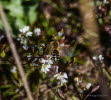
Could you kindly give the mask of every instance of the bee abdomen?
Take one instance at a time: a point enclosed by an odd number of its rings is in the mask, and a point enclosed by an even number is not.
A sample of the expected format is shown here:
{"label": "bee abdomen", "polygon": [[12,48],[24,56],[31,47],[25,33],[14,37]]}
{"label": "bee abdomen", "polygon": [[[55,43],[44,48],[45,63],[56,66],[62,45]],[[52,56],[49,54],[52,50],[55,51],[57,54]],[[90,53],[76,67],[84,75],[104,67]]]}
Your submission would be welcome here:
{"label": "bee abdomen", "polygon": [[59,59],[59,54],[58,50],[54,50],[52,53],[52,60],[55,62],[53,63],[58,63]]}

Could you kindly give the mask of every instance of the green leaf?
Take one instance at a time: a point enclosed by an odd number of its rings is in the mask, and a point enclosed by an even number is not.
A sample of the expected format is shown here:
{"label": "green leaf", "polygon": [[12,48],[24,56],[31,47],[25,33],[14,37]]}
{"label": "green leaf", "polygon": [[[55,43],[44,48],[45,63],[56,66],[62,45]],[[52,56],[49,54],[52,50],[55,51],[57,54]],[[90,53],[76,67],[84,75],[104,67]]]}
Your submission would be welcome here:
{"label": "green leaf", "polygon": [[4,58],[6,55],[4,51],[4,50],[0,53],[0,57]]}
{"label": "green leaf", "polygon": [[6,84],[8,85],[2,85],[1,84],[0,89],[8,88],[11,88],[13,86],[10,84]]}
{"label": "green leaf", "polygon": [[72,100],[77,100],[79,99],[74,96],[72,96]]}
{"label": "green leaf", "polygon": [[32,24],[36,21],[37,17],[36,6],[35,4],[35,6],[31,6],[29,9],[28,15],[29,19],[29,23]]}
{"label": "green leaf", "polygon": [[19,29],[20,29],[24,27],[26,25],[23,19],[19,18],[18,17],[15,21],[16,28],[17,26],[18,28]]}
{"label": "green leaf", "polygon": [[[55,31],[53,27],[50,27],[46,29],[48,35],[53,35],[51,34],[55,33]],[[46,22],[46,24],[47,24],[47,23]],[[47,26],[46,25],[46,27],[47,27]]]}
{"label": "green leaf", "polygon": [[0,21],[0,29],[3,29],[3,26],[1,20]]}
{"label": "green leaf", "polygon": [[11,1],[7,6],[6,4],[6,8],[10,11],[10,15],[14,17],[23,17],[24,13],[23,12],[23,8],[21,4],[21,0],[11,0]]}
{"label": "green leaf", "polygon": [[7,89],[4,93],[3,91],[3,96],[10,96],[14,94],[15,94],[15,92],[13,88],[14,87]]}
{"label": "green leaf", "polygon": [[13,100],[17,100],[17,98],[21,96],[21,94],[17,94],[19,93],[15,94],[12,98]]}

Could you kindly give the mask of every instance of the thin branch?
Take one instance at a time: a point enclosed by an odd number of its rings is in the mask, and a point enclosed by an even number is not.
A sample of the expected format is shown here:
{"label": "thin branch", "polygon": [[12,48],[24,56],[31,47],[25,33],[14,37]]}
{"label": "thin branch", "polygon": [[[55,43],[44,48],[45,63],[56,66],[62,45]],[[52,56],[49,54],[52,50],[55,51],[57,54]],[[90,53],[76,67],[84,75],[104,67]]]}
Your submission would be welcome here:
{"label": "thin branch", "polygon": [[0,1],[0,14],[3,25],[7,39],[9,43],[12,53],[14,58],[19,71],[19,73],[22,79],[23,83],[25,89],[29,100],[33,100],[31,93],[29,88],[28,83],[26,79],[22,64],[20,60],[20,58],[18,54],[13,40],[11,36],[11,32],[7,21],[6,18],[5,14],[3,10],[2,4]]}

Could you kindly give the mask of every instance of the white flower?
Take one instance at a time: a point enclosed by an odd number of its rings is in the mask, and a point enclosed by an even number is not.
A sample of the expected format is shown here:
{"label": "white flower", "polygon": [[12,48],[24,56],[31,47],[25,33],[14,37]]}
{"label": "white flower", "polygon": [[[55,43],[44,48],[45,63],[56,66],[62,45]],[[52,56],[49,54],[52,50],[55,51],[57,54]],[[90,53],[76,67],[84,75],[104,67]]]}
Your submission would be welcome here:
{"label": "white flower", "polygon": [[86,89],[89,89],[91,87],[91,83],[89,83],[86,85]]}
{"label": "white flower", "polygon": [[20,38],[17,38],[18,41],[20,41]]}
{"label": "white flower", "polygon": [[104,59],[103,55],[100,54],[98,57],[94,56],[91,58],[96,61],[97,60],[103,61],[102,60]]}
{"label": "white flower", "polygon": [[45,46],[45,44],[43,43],[40,45]]}
{"label": "white flower", "polygon": [[93,60],[97,60],[97,57],[95,56],[92,57]]}
{"label": "white flower", "polygon": [[63,79],[61,81],[61,86],[63,86],[63,84],[67,83],[67,80]]}
{"label": "white flower", "polygon": [[28,60],[30,60],[32,56],[30,52],[27,56]]}
{"label": "white flower", "polygon": [[65,36],[63,36],[62,38],[64,41],[65,37]]}
{"label": "white flower", "polygon": [[107,0],[103,0],[104,5],[105,3],[109,3],[108,2]]}
{"label": "white flower", "polygon": [[26,37],[31,36],[32,36],[32,32],[27,32],[26,35]]}
{"label": "white flower", "polygon": [[43,47],[45,47],[45,44],[43,43],[39,44]]}
{"label": "white flower", "polygon": [[99,55],[99,59],[101,62],[104,58],[102,55]]}
{"label": "white flower", "polygon": [[69,78],[68,77],[66,73],[60,74],[62,73],[57,73],[59,74],[55,74],[54,77],[56,77],[59,81],[60,79],[61,86],[66,83],[67,83],[67,80],[65,80]]}
{"label": "white flower", "polygon": [[22,46],[24,50],[27,50],[29,48],[27,47],[29,46],[25,45],[23,46]]}
{"label": "white flower", "polygon": [[51,65],[49,64],[43,64],[41,70],[43,72],[46,74],[49,70],[50,72]]}
{"label": "white flower", "polygon": [[63,73],[62,77],[64,78],[68,78],[67,74],[65,73]]}
{"label": "white flower", "polygon": [[40,28],[36,28],[34,31],[34,33],[38,36],[39,36],[41,32]]}
{"label": "white flower", "polygon": [[12,73],[16,73],[17,72],[17,68],[14,66],[11,70]]}
{"label": "white flower", "polygon": [[63,33],[62,32],[58,32],[58,36],[62,36]]}
{"label": "white flower", "polygon": [[29,26],[26,26],[21,29],[18,31],[25,33],[29,30]]}
{"label": "white flower", "polygon": [[53,64],[53,61],[50,59],[47,60],[42,58],[41,61],[41,63],[46,64]]}
{"label": "white flower", "polygon": [[41,57],[41,61],[40,62],[44,64],[47,63],[47,60],[46,60],[42,58]]}
{"label": "white flower", "polygon": [[53,60],[49,59],[47,61],[48,64],[53,64]]}
{"label": "white flower", "polygon": [[64,43],[62,43],[61,45],[63,48],[64,44]]}

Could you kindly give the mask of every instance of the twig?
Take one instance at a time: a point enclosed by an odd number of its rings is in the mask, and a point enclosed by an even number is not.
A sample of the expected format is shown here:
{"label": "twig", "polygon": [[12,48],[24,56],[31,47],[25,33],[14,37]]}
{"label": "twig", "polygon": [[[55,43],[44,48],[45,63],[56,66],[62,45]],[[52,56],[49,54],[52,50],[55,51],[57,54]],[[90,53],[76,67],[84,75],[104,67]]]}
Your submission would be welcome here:
{"label": "twig", "polygon": [[31,93],[29,88],[28,83],[26,79],[22,64],[20,60],[20,58],[18,54],[13,40],[11,36],[11,32],[9,26],[8,27],[8,22],[7,22],[5,14],[3,10],[2,4],[0,1],[0,14],[3,25],[7,39],[9,43],[13,56],[15,60],[15,62],[18,68],[20,76],[21,76],[25,90],[27,94],[29,100],[33,100]]}
{"label": "twig", "polygon": [[55,95],[58,99],[59,100],[63,100],[57,93],[55,89],[51,89]]}

